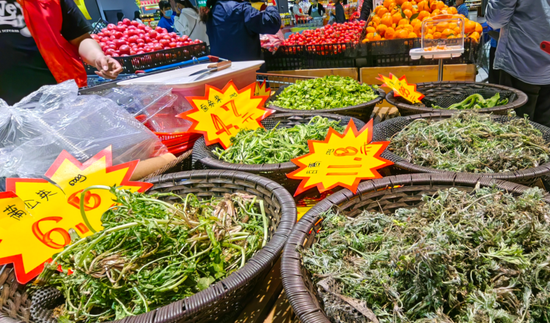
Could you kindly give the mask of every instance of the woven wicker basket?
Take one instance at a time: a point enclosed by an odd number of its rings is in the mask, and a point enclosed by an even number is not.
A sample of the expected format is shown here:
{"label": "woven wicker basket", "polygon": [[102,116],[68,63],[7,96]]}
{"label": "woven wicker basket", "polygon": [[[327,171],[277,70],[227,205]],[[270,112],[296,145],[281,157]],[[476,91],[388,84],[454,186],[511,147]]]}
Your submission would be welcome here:
{"label": "woven wicker basket", "polygon": [[379,95],[373,100],[354,106],[333,109],[313,110],[295,110],[283,108],[272,104],[272,102],[276,100],[278,95],[282,93],[282,92],[288,85],[279,88],[273,96],[271,96],[266,105],[271,109],[284,113],[301,114],[306,114],[314,112],[317,113],[321,113],[336,114],[344,116],[348,116],[356,118],[365,122],[368,122],[371,118],[371,116],[376,105],[377,104],[384,100],[386,94],[385,91],[380,88],[377,91]]}
{"label": "woven wicker basket", "polygon": [[[438,113],[432,113],[430,114],[422,114],[403,117],[399,117],[388,120],[374,126],[373,133],[373,141],[381,141],[388,140],[394,135],[402,130],[413,121],[419,119],[433,119],[450,118],[452,114],[442,115]],[[550,171],[550,163],[546,163],[536,167],[514,172],[490,173],[483,173],[475,174],[484,177],[508,181],[530,186],[535,184],[546,177]],[[393,161],[394,165],[387,168],[392,175],[407,173],[454,173],[452,172],[415,165],[398,156],[387,149],[380,157]],[[541,131],[545,141],[550,142],[550,128],[541,125],[536,123],[530,122],[533,126]],[[493,116],[494,120],[498,122],[506,122],[513,118],[506,116]],[[460,173],[464,175],[470,173]]]}
{"label": "woven wicker basket", "polygon": [[[483,187],[495,184],[499,188],[518,195],[528,188],[518,184],[471,175],[443,174],[414,174],[394,176],[360,183],[356,195],[347,190],[343,190],[332,195],[319,203],[306,213],[293,230],[285,246],[282,261],[282,277],[284,289],[295,313],[303,323],[327,323],[331,322],[323,310],[323,306],[311,281],[309,275],[302,266],[302,260],[299,251],[304,248],[309,248],[315,241],[316,232],[322,227],[322,223],[317,223],[321,215],[331,209],[335,209],[350,217],[356,216],[365,210],[390,214],[399,208],[412,208],[421,203],[423,195],[433,195],[439,190],[455,187],[461,190],[470,191],[478,184]],[[357,321],[353,316],[344,321],[351,322]],[[545,200],[550,204],[550,198],[547,194]]]}
{"label": "woven wicker basket", "polygon": [[450,114],[459,112],[461,110],[451,110],[430,108],[433,104],[446,108],[451,105],[462,101],[472,94],[480,94],[486,99],[490,98],[499,92],[501,99],[509,98],[509,103],[505,105],[492,108],[488,108],[480,109],[479,112],[486,113],[500,114],[502,115],[507,114],[509,110],[518,108],[527,103],[527,96],[523,92],[509,87],[485,83],[465,82],[431,82],[427,83],[417,83],[417,91],[425,95],[421,105],[414,105],[400,97],[395,97],[393,91],[387,94],[386,99],[389,103],[396,106],[402,116],[426,113],[432,113],[436,112],[444,114]]}
{"label": "woven wicker basket", "polygon": [[[247,262],[245,266],[225,279],[190,297],[138,316],[129,317],[115,322],[134,323],[203,322],[233,322],[235,318],[244,307],[249,297],[259,281],[267,274],[277,260],[289,234],[296,220],[296,207],[293,199],[284,188],[268,179],[258,176],[241,172],[214,170],[204,170],[169,174],[154,178],[149,181],[155,185],[150,192],[170,192],[182,196],[191,193],[200,198],[208,199],[213,196],[220,196],[240,192],[254,195],[264,201],[266,214],[270,220],[269,231],[269,240],[266,246],[259,251]],[[31,310],[33,320],[38,323],[47,322],[56,322],[51,317],[52,312],[49,308],[60,295],[55,289],[42,289],[33,296]]]}
{"label": "woven wicker basket", "polygon": [[[260,175],[270,179],[280,184],[288,190],[293,193],[299,185],[300,181],[287,178],[287,174],[297,169],[296,165],[290,161],[278,164],[262,164],[258,165],[242,164],[233,164],[220,160],[212,153],[216,148],[221,146],[218,144],[206,146],[204,138],[200,138],[195,144],[193,151],[192,161],[194,169],[208,168],[215,169],[221,169],[243,171]],[[292,113],[284,114],[277,113],[263,120],[262,123],[266,129],[273,129],[278,123],[280,127],[289,128],[299,124],[304,124],[309,122],[314,116],[321,116],[333,120],[340,121],[340,125],[345,126],[348,124],[350,119],[353,119],[356,126],[359,129],[363,127],[364,123],[357,119],[345,116],[330,114],[323,114],[308,112],[309,113],[297,114]]]}

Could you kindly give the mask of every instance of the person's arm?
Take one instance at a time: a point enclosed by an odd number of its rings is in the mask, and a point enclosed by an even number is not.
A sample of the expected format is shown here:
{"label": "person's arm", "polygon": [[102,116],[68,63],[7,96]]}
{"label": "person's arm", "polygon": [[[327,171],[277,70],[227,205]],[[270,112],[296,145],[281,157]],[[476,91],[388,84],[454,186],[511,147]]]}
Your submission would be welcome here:
{"label": "person's arm", "polygon": [[105,55],[97,42],[91,38],[89,34],[85,34],[70,41],[71,44],[78,48],[78,51],[83,60],[88,64],[97,68],[96,74],[104,78],[115,79],[122,70],[120,63],[111,57]]}
{"label": "person's arm", "polygon": [[318,4],[318,10],[320,15],[323,16],[324,16],[325,12],[325,10],[323,6],[319,3]]}
{"label": "person's arm", "polygon": [[517,4],[517,0],[489,0],[486,10],[486,15],[485,15],[487,22],[492,28],[497,29],[501,28],[507,25],[510,21],[514,13]]}
{"label": "person's arm", "polygon": [[281,26],[281,19],[278,11],[275,6],[269,6],[266,10],[261,12],[255,9],[249,4],[244,7],[245,26],[250,30],[256,33],[261,34],[276,34],[279,30]]}
{"label": "person's arm", "polygon": [[175,27],[177,31],[182,35],[179,36],[181,36],[185,35],[190,36],[190,30],[188,20],[183,14],[180,14],[179,18],[178,19],[175,23]]}

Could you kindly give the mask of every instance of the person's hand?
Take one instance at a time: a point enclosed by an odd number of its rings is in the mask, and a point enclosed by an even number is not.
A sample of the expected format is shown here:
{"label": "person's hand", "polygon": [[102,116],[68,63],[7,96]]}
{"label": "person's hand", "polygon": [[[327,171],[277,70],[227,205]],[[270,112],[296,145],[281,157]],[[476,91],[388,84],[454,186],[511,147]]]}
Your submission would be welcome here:
{"label": "person's hand", "polygon": [[110,79],[116,79],[118,75],[122,72],[122,68],[119,62],[112,58],[113,57],[103,55],[103,56],[96,60],[95,65],[98,71],[94,72],[99,76]]}

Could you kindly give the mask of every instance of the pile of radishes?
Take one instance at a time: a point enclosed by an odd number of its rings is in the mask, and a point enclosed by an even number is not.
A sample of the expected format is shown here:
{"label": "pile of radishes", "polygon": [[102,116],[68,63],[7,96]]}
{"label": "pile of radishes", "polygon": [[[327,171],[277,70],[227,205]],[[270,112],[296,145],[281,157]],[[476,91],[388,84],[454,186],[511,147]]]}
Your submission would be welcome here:
{"label": "pile of radishes", "polygon": [[174,32],[168,33],[166,29],[158,27],[154,29],[136,21],[131,21],[127,18],[122,21],[118,22],[118,25],[110,24],[104,28],[97,34],[92,34],[91,37],[97,41],[100,45],[105,54],[114,57],[121,57],[148,53],[166,49],[169,49],[202,43],[202,40],[193,40],[185,35],[180,37]]}

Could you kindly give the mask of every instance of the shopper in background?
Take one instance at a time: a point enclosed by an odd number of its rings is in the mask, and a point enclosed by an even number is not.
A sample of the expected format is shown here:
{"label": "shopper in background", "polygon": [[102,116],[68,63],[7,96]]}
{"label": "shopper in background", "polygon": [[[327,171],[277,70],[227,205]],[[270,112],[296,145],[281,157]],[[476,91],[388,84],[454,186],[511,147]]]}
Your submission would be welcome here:
{"label": "shopper in background", "polygon": [[22,1],[21,5],[14,0],[4,0],[0,12],[0,78],[0,98],[5,100],[8,104],[13,105],[27,95],[45,85],[60,83],[64,81],[74,79],[79,86],[83,87],[87,85],[87,76],[81,58],[87,63],[97,68],[96,74],[108,78],[116,78],[122,69],[119,63],[109,56],[105,56],[99,44],[89,36],[91,29],[83,15],[73,0],[48,0],[48,5],[44,7],[42,1]]}
{"label": "shopper in background", "polygon": [[362,5],[361,10],[360,20],[364,21],[368,21],[370,15],[372,11],[372,0],[364,0]]}
{"label": "shopper in background", "polygon": [[165,0],[161,0],[159,3],[159,7],[161,15],[161,17],[157,25],[158,26],[166,29],[169,33],[175,31],[174,26],[174,18],[175,14],[171,8],[171,6],[169,2]]}
{"label": "shopper in background", "polygon": [[201,12],[201,18],[206,24],[212,55],[222,57],[234,61],[261,60],[261,46],[259,34],[276,34],[279,30],[281,26],[281,19],[278,11],[275,6],[268,6],[265,11],[261,12],[253,8],[250,2],[230,0],[207,0],[206,11]]}
{"label": "shopper in background", "polygon": [[143,22],[140,18],[141,14],[140,11],[135,11],[134,16],[134,20],[142,24],[143,24]]}
{"label": "shopper in background", "polygon": [[302,11],[300,4],[301,0],[295,0],[292,8],[292,12],[295,18],[295,21],[298,22],[300,18],[300,17],[304,17],[305,15]]}
{"label": "shopper in background", "polygon": [[499,84],[500,78],[500,70],[496,70],[494,67],[494,63],[498,42],[499,34],[500,30],[494,30],[489,26],[487,26],[487,32],[489,36],[490,40],[490,46],[489,63],[488,82],[494,84]]}
{"label": "shopper in background", "polygon": [[123,20],[124,18],[124,14],[122,12],[118,12],[117,15],[117,22],[119,22]]}
{"label": "shopper in background", "polygon": [[515,110],[521,118],[526,114],[533,121],[550,127],[550,55],[540,50],[540,43],[550,37],[550,0],[534,0],[530,1],[508,0],[489,0],[486,12],[486,18],[489,25],[495,30],[500,28],[500,35],[495,56],[494,68],[500,71],[500,84],[513,87],[524,92],[528,95],[528,103],[522,107]]}
{"label": "shopper in background", "polygon": [[456,5],[458,14],[460,14],[467,18],[469,17],[469,11],[467,6],[464,2],[464,0],[456,0]]}
{"label": "shopper in background", "polygon": [[313,18],[316,18],[323,17],[325,13],[325,9],[324,8],[318,1],[319,0],[312,0],[312,3],[308,11],[308,15]]}
{"label": "shopper in background", "polygon": [[208,37],[206,33],[206,27],[205,23],[200,20],[199,12],[197,8],[191,4],[190,0],[176,0],[176,10],[178,15],[174,18],[175,22],[175,26],[177,33],[181,36],[186,35],[193,40],[198,39],[209,45]]}
{"label": "shopper in background", "polygon": [[344,23],[345,21],[345,16],[344,9],[341,3],[341,0],[334,0],[335,4],[334,6],[335,10],[335,13],[333,14],[334,22],[337,23]]}

